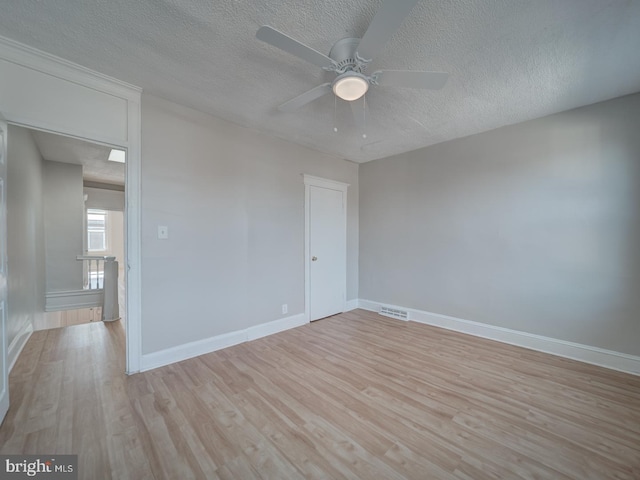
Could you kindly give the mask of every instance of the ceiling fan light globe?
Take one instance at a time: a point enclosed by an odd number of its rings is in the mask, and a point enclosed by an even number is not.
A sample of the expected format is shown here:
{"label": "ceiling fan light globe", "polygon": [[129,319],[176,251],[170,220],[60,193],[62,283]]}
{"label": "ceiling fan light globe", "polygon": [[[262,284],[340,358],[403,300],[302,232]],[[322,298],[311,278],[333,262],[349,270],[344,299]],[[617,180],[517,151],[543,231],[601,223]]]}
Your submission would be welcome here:
{"label": "ceiling fan light globe", "polygon": [[344,76],[338,77],[332,87],[334,94],[340,98],[347,101],[353,101],[362,97],[367,91],[369,87],[369,83],[365,77],[354,74],[347,74]]}

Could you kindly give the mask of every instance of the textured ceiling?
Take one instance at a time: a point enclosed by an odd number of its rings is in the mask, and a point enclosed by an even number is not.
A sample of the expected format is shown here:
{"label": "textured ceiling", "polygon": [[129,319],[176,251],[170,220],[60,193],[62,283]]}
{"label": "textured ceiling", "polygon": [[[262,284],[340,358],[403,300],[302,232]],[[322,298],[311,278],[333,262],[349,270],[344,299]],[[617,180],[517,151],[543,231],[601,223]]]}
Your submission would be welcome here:
{"label": "textured ceiling", "polygon": [[308,1],[280,0],[68,0],[62,1],[4,0],[1,7],[0,34],[142,87],[145,91],[254,129],[347,159],[362,162],[640,91],[640,0],[422,0],[368,69],[404,69],[449,71],[452,77],[441,91],[429,91],[375,87],[368,94],[367,139],[355,127],[348,104],[338,101],[334,131],[334,98],[330,94],[290,114],[277,111],[277,105],[330,79],[332,75],[255,39],[255,31],[266,23],[326,54],[335,41],[344,37],[362,37],[381,0]]}
{"label": "textured ceiling", "polygon": [[111,148],[77,139],[39,131],[32,131],[33,138],[44,160],[83,165],[83,180],[120,185],[124,185],[125,175],[125,164],[107,161]]}

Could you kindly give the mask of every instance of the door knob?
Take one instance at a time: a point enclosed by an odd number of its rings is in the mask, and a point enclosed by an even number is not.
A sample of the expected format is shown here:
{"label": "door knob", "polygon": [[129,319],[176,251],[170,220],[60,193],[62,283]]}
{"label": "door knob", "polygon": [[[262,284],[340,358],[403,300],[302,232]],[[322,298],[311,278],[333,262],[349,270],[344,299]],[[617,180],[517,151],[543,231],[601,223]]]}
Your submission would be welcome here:
{"label": "door knob", "polygon": [[317,261],[317,257],[315,256],[313,256],[312,259],[312,261]]}

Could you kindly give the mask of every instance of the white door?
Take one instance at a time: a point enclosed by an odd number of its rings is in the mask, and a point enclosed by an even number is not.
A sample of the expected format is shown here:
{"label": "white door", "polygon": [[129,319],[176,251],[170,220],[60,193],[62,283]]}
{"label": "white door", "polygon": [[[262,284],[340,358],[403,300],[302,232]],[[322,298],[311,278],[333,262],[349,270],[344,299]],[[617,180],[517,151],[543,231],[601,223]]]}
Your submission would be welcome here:
{"label": "white door", "polygon": [[7,124],[0,113],[0,337],[0,422],[4,419],[9,407],[8,367],[7,360],[6,315],[7,308],[6,303],[7,296],[6,251],[7,234],[6,225],[6,183],[7,161]]}
{"label": "white door", "polygon": [[314,185],[307,185],[308,193],[307,197],[308,209],[308,259],[309,319],[312,321],[345,311],[346,291],[346,185],[335,183],[339,189],[331,188],[331,183],[327,183],[329,187]]}

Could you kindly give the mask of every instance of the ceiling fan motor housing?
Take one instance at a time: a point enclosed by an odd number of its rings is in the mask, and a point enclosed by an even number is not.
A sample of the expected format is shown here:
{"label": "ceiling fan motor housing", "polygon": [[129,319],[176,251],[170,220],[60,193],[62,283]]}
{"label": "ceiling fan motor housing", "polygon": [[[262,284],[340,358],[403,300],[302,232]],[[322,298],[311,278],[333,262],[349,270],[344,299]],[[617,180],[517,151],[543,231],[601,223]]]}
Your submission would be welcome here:
{"label": "ceiling fan motor housing", "polygon": [[329,53],[329,57],[336,62],[337,65],[335,70],[338,75],[342,74],[348,71],[352,71],[361,73],[366,69],[367,63],[357,57],[356,51],[361,39],[355,38],[343,38],[345,39],[338,40],[332,47]]}
{"label": "ceiling fan motor housing", "polygon": [[366,63],[359,59],[356,51],[361,39],[353,38],[345,38],[336,42],[330,50],[329,57],[336,62],[335,72],[337,76],[332,83],[332,90],[336,95],[344,100],[351,101],[358,99],[369,89],[369,79],[363,72],[366,68]]}

